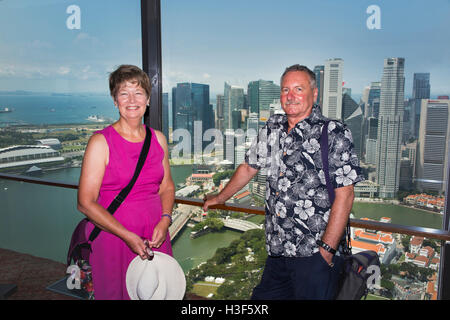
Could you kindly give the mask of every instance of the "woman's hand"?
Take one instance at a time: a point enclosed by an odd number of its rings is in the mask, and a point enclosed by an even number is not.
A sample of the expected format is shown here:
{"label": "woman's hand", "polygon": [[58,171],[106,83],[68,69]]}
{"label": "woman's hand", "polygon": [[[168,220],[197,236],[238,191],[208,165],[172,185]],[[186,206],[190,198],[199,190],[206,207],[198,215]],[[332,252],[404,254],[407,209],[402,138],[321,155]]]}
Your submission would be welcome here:
{"label": "woman's hand", "polygon": [[159,248],[163,243],[166,239],[167,234],[169,226],[170,226],[170,219],[166,217],[163,217],[160,221],[155,227],[153,233],[151,241],[148,241],[150,247],[154,247]]}
{"label": "woman's hand", "polygon": [[149,240],[145,240],[140,237],[134,233],[132,232],[128,232],[126,236],[123,239],[124,241],[130,249],[131,250],[135,253],[140,256],[142,260],[149,259],[152,257],[147,253],[147,249],[148,245],[145,242]]}

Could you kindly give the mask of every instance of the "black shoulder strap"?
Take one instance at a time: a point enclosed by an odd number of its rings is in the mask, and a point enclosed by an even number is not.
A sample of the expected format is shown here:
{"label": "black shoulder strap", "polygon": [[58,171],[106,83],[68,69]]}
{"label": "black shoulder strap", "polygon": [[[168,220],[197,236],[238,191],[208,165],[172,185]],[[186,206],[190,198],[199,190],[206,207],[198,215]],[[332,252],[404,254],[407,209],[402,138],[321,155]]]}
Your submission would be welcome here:
{"label": "black shoulder strap", "polygon": [[330,204],[333,204],[335,197],[335,193],[334,188],[331,182],[329,171],[329,165],[328,158],[329,154],[328,137],[328,127],[330,120],[327,120],[324,124],[322,128],[321,139],[320,137],[321,154],[323,169],[325,177],[327,189],[329,196]]}
{"label": "black shoulder strap", "polygon": [[[152,134],[150,129],[145,125],[146,130],[146,134],[145,139],[134,174],[132,178],[126,187],[122,189],[120,193],[115,197],[107,209],[107,210],[112,216],[125,199],[130,192],[136,181],[138,177],[145,162],[148,153],[150,148]],[[93,241],[97,237],[101,230],[99,227],[95,227],[91,233],[89,237],[89,241]]]}

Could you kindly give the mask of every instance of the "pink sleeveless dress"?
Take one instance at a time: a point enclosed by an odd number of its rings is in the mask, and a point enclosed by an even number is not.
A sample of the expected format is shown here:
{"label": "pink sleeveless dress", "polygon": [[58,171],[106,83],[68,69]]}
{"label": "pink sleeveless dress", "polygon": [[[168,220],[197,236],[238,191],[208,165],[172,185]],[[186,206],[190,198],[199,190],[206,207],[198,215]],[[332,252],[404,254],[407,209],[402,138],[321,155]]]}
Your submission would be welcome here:
{"label": "pink sleeveless dress", "polygon": [[[128,196],[114,214],[114,218],[118,220],[124,227],[142,237],[151,240],[154,228],[161,219],[162,210],[160,197],[158,193],[160,184],[164,175],[164,169],[162,163],[164,152],[157,139],[152,128],[152,136],[150,149],[140,175]],[[127,292],[125,278],[128,265],[136,256],[120,238],[103,230],[92,244],[92,252],[90,256],[95,299],[100,300],[110,299],[119,300],[130,299]],[[98,203],[106,209],[114,198],[130,181],[134,173],[143,144],[143,142],[133,143],[124,139],[111,125],[97,132],[105,136],[109,148],[109,162],[106,168],[99,194]],[[173,256],[168,232],[167,237],[161,247],[153,250],[162,252]],[[88,237],[94,226],[90,222],[85,230]]]}

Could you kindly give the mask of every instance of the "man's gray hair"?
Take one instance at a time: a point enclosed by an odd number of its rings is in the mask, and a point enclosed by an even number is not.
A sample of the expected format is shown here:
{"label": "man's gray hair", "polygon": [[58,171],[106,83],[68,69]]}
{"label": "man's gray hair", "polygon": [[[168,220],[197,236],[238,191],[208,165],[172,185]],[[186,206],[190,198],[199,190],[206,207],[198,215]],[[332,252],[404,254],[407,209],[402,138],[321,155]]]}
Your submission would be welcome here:
{"label": "man's gray hair", "polygon": [[289,72],[293,71],[306,72],[309,76],[310,80],[310,84],[311,88],[312,89],[316,88],[316,77],[314,72],[312,71],[307,67],[303,65],[296,64],[289,67],[287,67],[281,77],[280,82],[280,86],[281,86],[285,75]]}

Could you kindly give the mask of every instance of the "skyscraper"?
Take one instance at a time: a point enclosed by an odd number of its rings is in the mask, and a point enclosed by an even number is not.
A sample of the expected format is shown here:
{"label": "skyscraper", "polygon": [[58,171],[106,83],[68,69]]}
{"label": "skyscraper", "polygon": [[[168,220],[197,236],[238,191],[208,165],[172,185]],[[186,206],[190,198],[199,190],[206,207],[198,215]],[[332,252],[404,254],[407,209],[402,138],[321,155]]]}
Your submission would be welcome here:
{"label": "skyscraper", "polygon": [[343,68],[344,60],[337,58],[333,59],[330,59],[325,62],[324,71],[323,99],[323,105],[322,109],[324,116],[333,119],[342,120],[342,90]]}
{"label": "skyscraper", "polygon": [[380,82],[372,82],[370,86],[368,98],[368,106],[369,110],[368,113],[368,117],[373,117],[378,118],[380,102],[381,84]]}
{"label": "skyscraper", "polygon": [[280,95],[280,87],[272,82],[274,81],[258,80],[249,82],[247,91],[249,107],[249,112],[254,113],[258,113],[262,110],[269,110],[269,106],[274,100],[279,99]]}
{"label": "skyscraper", "polygon": [[415,99],[429,99],[430,97],[430,73],[415,73],[414,72],[412,97]]}
{"label": "skyscraper", "polygon": [[322,65],[317,65],[319,66],[315,66],[313,72],[315,73],[316,79],[316,84],[318,91],[318,95],[316,100],[315,103],[317,103],[321,106],[323,106],[323,99],[324,79],[324,68],[326,68]]}
{"label": "skyscraper", "polygon": [[349,94],[344,94],[342,99],[343,103],[343,121],[348,127],[351,131],[354,145],[354,150],[360,160],[362,151],[361,149],[362,131],[362,127],[363,113],[360,105],[353,100]]}
{"label": "skyscraper", "polygon": [[369,117],[367,120],[367,126],[368,130],[365,141],[365,163],[370,164],[376,165],[377,161],[376,152],[378,124],[378,119],[373,117]]}
{"label": "skyscraper", "polygon": [[394,198],[398,190],[399,186],[402,130],[404,99],[404,58],[386,58],[384,62],[383,74],[381,83],[380,106],[378,120],[377,147],[377,181],[380,187],[379,195],[383,198]]}
{"label": "skyscraper", "polygon": [[224,98],[223,94],[217,94],[216,99],[216,127],[218,130],[223,131],[224,129]]}
{"label": "skyscraper", "polygon": [[209,85],[194,83],[178,83],[176,88],[172,89],[174,111],[173,115],[174,119],[174,130],[179,129],[187,129],[191,135],[192,147],[194,144],[194,121],[201,121],[202,128],[201,133],[202,135],[207,130],[214,127],[214,116],[212,106],[209,102]]}
{"label": "skyscraper", "polygon": [[449,113],[450,104],[450,100],[434,100],[422,99],[421,103],[419,139],[418,138],[417,170],[416,172],[417,186],[420,191],[425,191],[432,190],[444,193],[445,189],[444,181],[447,181],[446,173],[448,164],[448,150],[447,148],[449,139],[450,111]]}
{"label": "skyscraper", "polygon": [[224,129],[232,129],[232,111],[236,110],[240,110],[244,108],[244,89],[240,87],[230,85],[225,82],[224,85],[224,112],[223,110],[224,118]]}
{"label": "skyscraper", "polygon": [[411,133],[414,137],[418,137],[419,131],[420,120],[421,102],[422,99],[430,99],[430,73],[414,73],[413,83],[412,98],[414,101],[412,105],[411,111],[412,115],[411,124]]}

